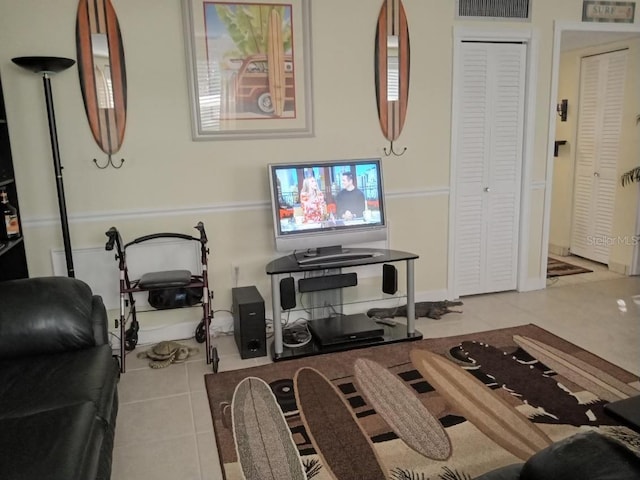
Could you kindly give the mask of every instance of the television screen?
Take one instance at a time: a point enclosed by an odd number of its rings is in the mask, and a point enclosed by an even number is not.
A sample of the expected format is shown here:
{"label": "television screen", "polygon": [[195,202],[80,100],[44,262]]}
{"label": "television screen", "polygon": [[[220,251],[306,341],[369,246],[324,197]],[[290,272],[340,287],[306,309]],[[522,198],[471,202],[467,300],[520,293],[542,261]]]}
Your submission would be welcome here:
{"label": "television screen", "polygon": [[282,251],[382,240],[386,238],[383,185],[380,159],[358,159],[289,164],[269,164],[272,206],[277,250]]}

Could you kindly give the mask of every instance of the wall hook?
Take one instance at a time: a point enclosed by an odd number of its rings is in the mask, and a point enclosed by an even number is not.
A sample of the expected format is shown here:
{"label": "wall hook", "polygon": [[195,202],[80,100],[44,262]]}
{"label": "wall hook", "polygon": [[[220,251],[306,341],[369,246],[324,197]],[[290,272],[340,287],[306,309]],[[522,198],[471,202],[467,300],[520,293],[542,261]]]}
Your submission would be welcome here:
{"label": "wall hook", "polygon": [[101,169],[106,169],[110,164],[113,168],[117,169],[119,169],[123,166],[124,162],[124,159],[121,159],[120,163],[117,167],[112,159],[112,155],[108,153],[108,159],[104,166],[99,165],[97,159],[94,158],[93,161],[98,168]]}
{"label": "wall hook", "polygon": [[408,147],[404,147],[402,151],[399,153],[394,150],[393,141],[390,141],[390,146],[389,151],[387,151],[387,147],[383,148],[383,150],[386,156],[390,156],[392,154],[396,156],[401,156],[406,152],[407,148]]}

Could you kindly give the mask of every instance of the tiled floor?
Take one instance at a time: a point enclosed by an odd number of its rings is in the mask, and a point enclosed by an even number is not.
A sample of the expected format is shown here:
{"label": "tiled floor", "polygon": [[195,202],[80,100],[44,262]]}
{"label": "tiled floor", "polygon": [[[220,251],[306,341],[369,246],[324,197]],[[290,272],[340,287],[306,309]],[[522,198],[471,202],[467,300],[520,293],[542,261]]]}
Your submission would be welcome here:
{"label": "tiled floor", "polygon": [[[159,370],[152,370],[132,353],[127,358],[127,372],[122,376],[119,387],[120,409],[117,422],[112,479],[117,480],[137,480],[143,478],[158,480],[217,480],[221,478],[203,376],[212,370],[205,364],[202,346],[190,340],[188,344],[201,347],[200,353],[189,362]],[[640,376],[640,277],[625,277],[608,272],[605,267],[595,266],[593,273],[563,277],[549,282],[551,288],[527,293],[509,292],[463,298],[463,314],[448,314],[440,320],[420,318],[416,327],[427,337],[441,337],[531,323],[538,325]],[[241,360],[231,336],[215,338],[221,359],[220,371],[250,367],[269,362],[269,358]]]}

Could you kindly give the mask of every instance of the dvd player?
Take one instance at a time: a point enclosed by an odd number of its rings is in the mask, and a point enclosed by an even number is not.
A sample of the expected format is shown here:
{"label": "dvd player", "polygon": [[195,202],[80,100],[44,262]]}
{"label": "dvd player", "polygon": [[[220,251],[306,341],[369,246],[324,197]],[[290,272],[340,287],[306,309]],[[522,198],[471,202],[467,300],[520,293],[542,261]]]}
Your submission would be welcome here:
{"label": "dvd player", "polygon": [[384,328],[365,314],[359,313],[360,314],[342,315],[338,315],[334,317],[312,320],[308,322],[308,326],[312,334],[315,341],[321,346],[326,346],[377,339],[384,337]]}

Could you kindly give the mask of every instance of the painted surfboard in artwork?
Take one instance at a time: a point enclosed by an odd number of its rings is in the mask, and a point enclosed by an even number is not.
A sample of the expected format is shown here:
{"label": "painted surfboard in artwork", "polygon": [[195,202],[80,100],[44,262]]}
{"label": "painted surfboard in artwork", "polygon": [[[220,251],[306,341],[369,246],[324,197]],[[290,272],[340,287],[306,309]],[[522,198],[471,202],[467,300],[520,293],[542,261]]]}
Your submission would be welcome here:
{"label": "painted surfboard in artwork", "polygon": [[[401,0],[384,0],[378,18],[375,43],[375,73],[376,97],[380,124],[383,134],[387,140],[394,141],[398,138],[404,125],[407,109],[409,89],[410,55],[408,24],[404,8]],[[394,36],[397,46],[398,66],[398,99],[389,101],[387,93],[388,86],[387,67],[387,60],[389,55],[388,36]]]}
{"label": "painted surfboard in artwork", "polygon": [[268,384],[262,379],[255,377],[247,377],[236,386],[232,402],[232,418],[234,438],[239,463],[245,480],[306,480],[306,475],[297,448],[285,419],[275,397]]}
{"label": "painted surfboard in artwork", "polygon": [[384,480],[387,476],[371,441],[358,422],[351,409],[331,381],[318,371],[312,368],[304,367],[297,371],[294,378],[296,399],[300,412],[300,416],[317,454],[321,457],[324,467],[330,471],[334,478],[345,480],[353,479]]}
{"label": "painted surfboard in artwork", "polygon": [[515,335],[513,338],[514,342],[532,356],[559,374],[602,399],[610,402],[638,395],[639,391],[598,368],[583,361],[572,355],[537,340],[524,336]]}
{"label": "painted surfboard in artwork", "polygon": [[551,444],[551,439],[525,416],[474,377],[459,366],[439,355],[425,350],[414,349],[410,353],[411,361],[420,373],[448,402],[454,408],[488,437],[496,443],[517,457],[525,460],[535,453]]}
{"label": "painted surfboard in artwork", "polygon": [[78,4],[76,27],[76,41],[80,82],[88,121],[95,140],[103,151],[108,154],[116,153],[121,147],[124,137],[126,121],[126,75],[123,46],[118,19],[110,0],[80,0]]}
{"label": "painted surfboard in artwork", "polygon": [[280,13],[275,8],[271,10],[269,21],[267,63],[268,72],[269,92],[273,108],[273,115],[279,117],[283,114],[285,99],[285,75],[284,52],[284,45],[282,35],[282,21]]}
{"label": "painted surfboard in artwork", "polygon": [[447,460],[451,455],[452,449],[449,437],[437,418],[425,407],[412,390],[407,387],[400,379],[383,366],[376,362],[368,359],[360,358],[355,361],[354,368],[355,380],[369,403],[375,410],[389,425],[399,438],[415,451],[429,458],[437,460]]}

